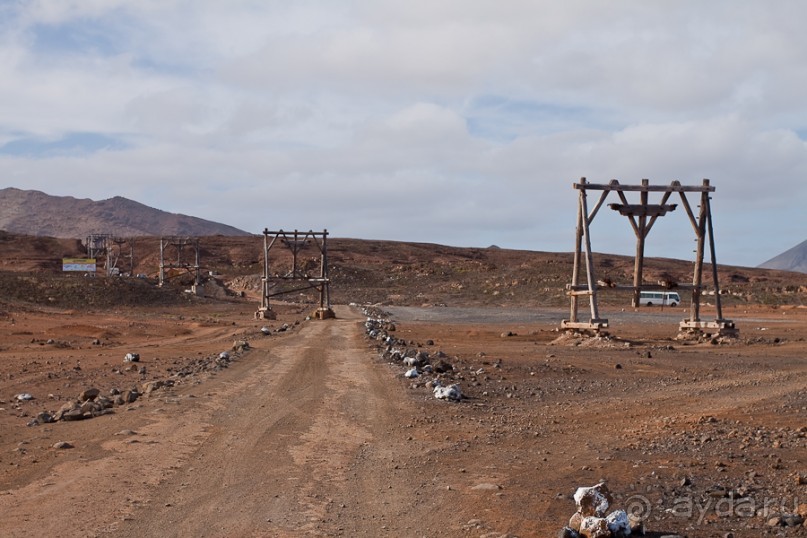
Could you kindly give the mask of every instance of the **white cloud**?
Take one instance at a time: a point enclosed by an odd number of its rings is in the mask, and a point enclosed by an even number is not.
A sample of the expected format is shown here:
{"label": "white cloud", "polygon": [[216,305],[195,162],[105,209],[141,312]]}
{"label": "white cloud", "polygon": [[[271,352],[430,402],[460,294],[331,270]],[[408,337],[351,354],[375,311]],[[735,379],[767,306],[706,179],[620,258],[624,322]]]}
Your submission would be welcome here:
{"label": "white cloud", "polygon": [[[662,3],[512,0],[501,4],[478,0],[388,2],[376,0],[279,2],[190,0],[40,1],[0,8],[0,100],[6,104],[0,124],[0,184],[95,199],[121,195],[167,210],[188,213],[257,231],[266,226],[328,228],[337,235],[554,250],[571,250],[576,194],[570,185],[581,176],[603,180],[700,183],[707,176],[718,189],[713,198],[721,261],[754,265],[804,240],[807,149],[798,134],[807,132],[802,90],[807,84],[807,36],[801,28],[807,5],[793,0],[764,4],[727,1]],[[50,147],[44,142],[70,139],[80,134],[121,144],[75,155],[19,154],[14,148]],[[631,233],[625,222],[610,217],[602,223],[601,250],[633,252]],[[674,256],[689,257],[691,244],[675,242],[676,224],[659,226],[659,239]]]}

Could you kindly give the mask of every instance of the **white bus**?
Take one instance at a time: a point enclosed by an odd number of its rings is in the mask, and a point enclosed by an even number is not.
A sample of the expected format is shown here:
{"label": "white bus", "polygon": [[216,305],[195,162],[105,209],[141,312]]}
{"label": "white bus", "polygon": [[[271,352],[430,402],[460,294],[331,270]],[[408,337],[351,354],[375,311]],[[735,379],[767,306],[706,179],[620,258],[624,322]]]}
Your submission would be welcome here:
{"label": "white bus", "polygon": [[680,304],[681,300],[679,294],[675,292],[640,291],[640,303],[647,306],[660,305],[668,305],[674,307]]}

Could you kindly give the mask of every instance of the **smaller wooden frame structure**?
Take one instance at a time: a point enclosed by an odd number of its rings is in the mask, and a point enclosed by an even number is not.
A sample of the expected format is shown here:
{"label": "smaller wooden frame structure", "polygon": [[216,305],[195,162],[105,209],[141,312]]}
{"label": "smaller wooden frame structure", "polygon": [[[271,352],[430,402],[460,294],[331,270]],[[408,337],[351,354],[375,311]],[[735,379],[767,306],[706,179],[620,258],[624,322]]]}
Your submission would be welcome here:
{"label": "smaller wooden frame structure", "polygon": [[[326,319],[335,317],[330,302],[330,297],[327,255],[327,229],[320,232],[309,231],[303,232],[296,230],[289,232],[283,230],[271,231],[267,229],[263,230],[264,240],[264,273],[262,279],[262,288],[261,303],[255,317],[259,319],[275,319],[277,314],[271,309],[270,299],[286,294],[305,290],[314,289],[319,292],[319,306],[313,315],[319,319]],[[291,267],[286,273],[272,272],[270,268],[270,251],[279,240],[281,245],[285,246],[291,254]],[[311,243],[315,244],[320,254],[319,274],[315,276],[310,275],[299,265],[299,253]],[[291,287],[285,286],[290,283]]]}
{"label": "smaller wooden frame structure", "polygon": [[[201,275],[199,239],[190,237],[161,237],[160,242],[159,281],[159,286],[163,286],[166,280],[166,269],[180,269],[185,270],[193,275],[194,281],[192,289],[195,294],[200,292]],[[168,247],[173,247],[176,255],[175,261],[171,262],[166,260],[165,252]],[[183,260],[186,249],[193,251],[193,263]]]}
{"label": "smaller wooden frame structure", "polygon": [[[690,316],[679,324],[679,331],[690,333],[707,332],[720,335],[737,335],[737,329],[732,321],[723,318],[715,250],[710,201],[710,195],[715,189],[706,178],[700,186],[685,186],[676,181],[667,186],[650,185],[648,179],[643,179],[640,185],[622,185],[615,179],[606,184],[590,184],[583,178],[572,186],[579,191],[576,236],[572,282],[567,287],[567,292],[570,297],[570,319],[561,321],[561,329],[599,333],[608,327],[608,320],[600,317],[597,298],[599,285],[594,273],[593,255],[591,248],[590,225],[611,192],[616,193],[622,203],[609,204],[610,208],[628,218],[637,238],[633,286],[610,285],[609,289],[633,292],[633,306],[638,306],[641,290],[663,290],[673,288],[691,290]],[[667,204],[672,194],[678,194],[696,235],[697,245],[693,280],[691,285],[660,281],[658,285],[646,285],[642,280],[645,242],[651,229],[658,218],[676,209],[677,204]],[[704,252],[707,239],[709,244],[716,311],[716,320],[703,322],[700,317],[700,299],[704,289],[703,280]],[[578,315],[579,300],[580,296],[588,296],[591,316],[589,321],[580,321]],[[686,193],[700,193],[699,213],[696,217],[687,198]],[[588,210],[587,191],[601,191],[600,197],[592,209]],[[656,204],[649,204],[649,196],[651,192],[661,193],[661,201]],[[638,192],[639,204],[630,204],[626,192]],[[580,284],[581,267],[584,263],[586,271],[586,284]]]}
{"label": "smaller wooden frame structure", "polygon": [[[103,234],[97,233],[88,235],[84,243],[87,250],[87,256],[98,261],[103,260],[104,274],[108,276],[121,274],[121,267],[118,266],[118,262],[123,258],[128,258],[129,274],[133,271],[134,264],[133,243],[132,239],[119,237],[108,234]],[[124,253],[124,245],[128,245],[129,249],[128,253]]]}
{"label": "smaller wooden frame structure", "polygon": [[[109,267],[108,274],[112,274],[117,267],[119,274],[127,273],[132,276],[134,272],[134,239],[114,236],[108,240],[117,248],[110,246],[108,250]],[[128,259],[128,272],[121,271],[124,259]],[[128,253],[126,252],[124,246],[128,246]],[[118,265],[120,260],[121,266]]]}
{"label": "smaller wooden frame structure", "polygon": [[88,235],[85,241],[85,247],[87,251],[87,257],[97,259],[102,257],[106,258],[108,253],[108,246],[111,235],[107,234],[94,233]]}
{"label": "smaller wooden frame structure", "polygon": [[96,260],[96,266],[103,258],[103,269],[104,275],[109,276],[112,270],[110,263],[110,252],[111,234],[92,233],[87,236],[84,244],[87,251],[87,257]]}

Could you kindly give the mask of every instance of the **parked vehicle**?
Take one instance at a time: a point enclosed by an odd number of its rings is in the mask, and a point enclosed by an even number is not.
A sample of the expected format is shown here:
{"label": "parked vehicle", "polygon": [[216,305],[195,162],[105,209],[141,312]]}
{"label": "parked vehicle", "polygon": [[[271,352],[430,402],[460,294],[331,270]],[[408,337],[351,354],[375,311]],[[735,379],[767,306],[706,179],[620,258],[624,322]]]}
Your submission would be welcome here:
{"label": "parked vehicle", "polygon": [[640,291],[640,304],[643,304],[647,306],[660,305],[668,305],[674,307],[680,304],[681,300],[679,294],[675,292]]}

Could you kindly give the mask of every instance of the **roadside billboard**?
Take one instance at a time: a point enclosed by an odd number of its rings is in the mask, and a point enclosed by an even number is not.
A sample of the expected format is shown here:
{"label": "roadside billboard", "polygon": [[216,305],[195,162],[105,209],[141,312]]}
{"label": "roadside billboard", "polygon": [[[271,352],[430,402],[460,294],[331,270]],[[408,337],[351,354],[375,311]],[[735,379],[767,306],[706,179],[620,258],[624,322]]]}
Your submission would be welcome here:
{"label": "roadside billboard", "polygon": [[96,272],[96,259],[92,258],[63,258],[62,262],[63,264],[63,271],[92,272]]}

